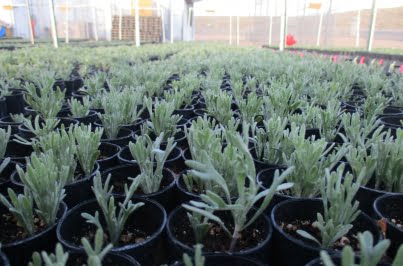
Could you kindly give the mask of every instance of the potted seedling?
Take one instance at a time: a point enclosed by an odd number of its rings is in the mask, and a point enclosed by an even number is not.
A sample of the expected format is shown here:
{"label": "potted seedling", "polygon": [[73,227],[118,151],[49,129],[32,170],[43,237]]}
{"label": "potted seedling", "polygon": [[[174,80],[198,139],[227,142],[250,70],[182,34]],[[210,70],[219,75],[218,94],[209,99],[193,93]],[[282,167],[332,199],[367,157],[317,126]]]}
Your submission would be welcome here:
{"label": "potted seedling", "polygon": [[[125,185],[125,196],[114,197],[112,193],[113,187],[109,185],[111,180],[110,175],[103,185],[100,173],[98,172],[94,179],[92,187],[96,200],[84,202],[71,210],[58,225],[57,232],[59,241],[70,250],[79,251],[83,249],[78,239],[94,234],[98,228],[103,229],[107,236],[108,242],[114,245],[113,252],[121,252],[136,257],[141,264],[152,265],[162,261],[160,257],[155,255],[162,238],[162,234],[166,221],[166,214],[163,208],[158,204],[152,201],[135,197],[132,196],[138,188],[140,179],[134,179],[130,186]],[[84,230],[72,230],[78,226]]]}
{"label": "potted seedling", "polygon": [[17,90],[21,87],[20,81],[13,78],[3,79],[0,78],[0,96],[5,98],[5,102],[8,114],[19,114],[24,112],[25,102],[24,103],[23,93],[21,90]]}
{"label": "potted seedling", "polygon": [[[365,175],[365,168],[356,179],[350,174],[344,174],[344,165],[340,165],[336,171],[330,172],[327,168],[326,175],[320,181],[320,190],[322,199],[295,199],[285,201],[275,206],[272,212],[271,216],[274,227],[278,233],[278,237],[276,240],[278,244],[279,263],[287,265],[300,265],[308,262],[319,255],[320,250],[324,249],[336,252],[347,243],[351,243],[357,233],[368,230],[375,236],[375,241],[381,239],[376,225],[369,217],[358,210],[359,202],[353,199],[355,196]],[[294,252],[294,256],[290,257],[288,253],[288,248],[293,248]],[[353,247],[357,250],[357,246]]]}
{"label": "potted seedling", "polygon": [[[167,228],[169,238],[175,249],[188,252],[192,250],[193,244],[198,243],[205,245],[205,252],[224,252],[244,256],[259,258],[266,262],[271,255],[268,251],[271,234],[271,229],[267,218],[263,213],[275,192],[279,190],[290,188],[292,184],[288,183],[282,184],[286,176],[292,172],[292,167],[281,175],[277,172],[272,187],[259,193],[259,186],[256,180],[256,174],[252,156],[249,152],[246,141],[238,134],[234,134],[228,139],[238,150],[237,156],[231,161],[231,165],[238,170],[231,178],[238,190],[233,191],[229,188],[230,183],[217,171],[209,154],[204,152],[204,162],[190,161],[185,162],[192,168],[191,174],[203,180],[211,182],[219,188],[223,196],[207,189],[200,197],[202,201],[191,201],[174,210],[169,217]],[[248,245],[243,241],[246,235],[253,235],[260,239],[253,245]],[[259,200],[263,200],[262,204],[254,208],[254,206]],[[218,241],[224,244],[217,246],[213,244]],[[256,230],[260,231],[258,235],[253,234]]]}
{"label": "potted seedling", "polygon": [[17,164],[17,170],[24,185],[24,193],[17,195],[12,189],[8,188],[8,197],[0,194],[0,201],[2,205],[0,209],[1,214],[1,220],[0,222],[3,226],[8,225],[2,230],[1,239],[3,246],[3,250],[9,257],[13,265],[26,265],[33,251],[37,249],[47,250],[56,238],[55,231],[56,224],[64,215],[67,209],[65,205],[62,201],[65,195],[63,187],[68,178],[67,171],[60,173],[54,160],[54,156],[52,152],[38,154],[33,154],[25,172]]}
{"label": "potted seedling", "polygon": [[74,98],[72,98],[68,100],[68,104],[70,108],[69,114],[70,116],[71,117],[79,122],[87,125],[92,123],[95,122],[98,117],[97,116],[96,112],[90,110],[91,104],[90,98],[87,96],[81,98],[81,101]]}

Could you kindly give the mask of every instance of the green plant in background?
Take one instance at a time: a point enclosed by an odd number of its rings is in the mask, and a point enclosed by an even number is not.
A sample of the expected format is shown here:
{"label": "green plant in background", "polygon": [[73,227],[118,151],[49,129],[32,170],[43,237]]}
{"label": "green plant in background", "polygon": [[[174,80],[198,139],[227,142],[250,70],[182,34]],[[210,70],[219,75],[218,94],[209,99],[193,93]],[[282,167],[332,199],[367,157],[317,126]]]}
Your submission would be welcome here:
{"label": "green plant in background", "polygon": [[64,251],[62,245],[59,243],[57,243],[54,254],[52,253],[48,254],[45,250],[40,253],[37,252],[33,253],[32,260],[28,265],[29,266],[63,266],[67,265],[68,260],[69,256],[69,253],[65,252]]}
{"label": "green plant in background", "polygon": [[145,109],[145,105],[144,105],[140,108],[139,108],[142,103],[143,95],[142,89],[141,87],[139,88],[127,88],[122,90],[121,93],[121,107],[123,114],[123,123],[127,125],[133,124],[134,123],[138,120]]}
{"label": "green plant in background", "polygon": [[228,93],[224,91],[217,91],[209,90],[202,93],[205,99],[207,112],[219,122],[224,125],[227,125],[228,121],[232,118],[234,114],[231,108],[232,100],[232,96]]}
{"label": "green plant in background", "polygon": [[84,249],[84,250],[88,257],[87,261],[87,265],[90,266],[98,266],[102,265],[102,261],[107,254],[109,252],[112,250],[113,246],[112,244],[109,244],[104,247],[103,248],[104,240],[104,233],[102,229],[98,228],[95,235],[94,242],[94,247],[92,247],[88,240],[85,238],[80,239]]}
{"label": "green plant in background", "polygon": [[[97,172],[94,178],[92,189],[104,217],[110,241],[113,245],[117,245],[127,220],[134,211],[145,204],[141,202],[135,204],[130,200],[140,184],[140,178],[134,179],[129,189],[126,183],[125,186],[125,197],[123,202],[119,202],[119,209],[116,205],[115,197],[112,194],[113,186],[109,186],[111,175],[109,174],[103,186],[99,171]],[[93,224],[98,228],[102,229],[98,211],[96,211],[94,216],[88,213],[81,213],[82,217],[86,219],[88,223]]]}
{"label": "green plant in background", "polygon": [[10,89],[15,89],[20,87],[21,83],[20,81],[13,78],[5,79],[0,78],[0,97],[4,96],[8,96],[12,95],[13,91]]}
{"label": "green plant in background", "polygon": [[87,96],[83,97],[82,96],[82,101],[73,98],[70,100],[68,100],[69,108],[70,106],[70,111],[72,115],[72,117],[79,118],[87,116],[89,114],[91,105],[90,98]]}
{"label": "green plant in background", "polygon": [[[223,197],[210,190],[201,195],[202,202],[192,201],[188,204],[182,204],[183,207],[194,214],[199,214],[211,221],[217,223],[230,238],[231,242],[228,251],[233,252],[242,231],[253,223],[261,215],[268,205],[273,196],[277,191],[290,188],[293,185],[289,183],[282,184],[286,177],[293,171],[292,167],[283,172],[280,177],[278,171],[276,171],[274,179],[270,188],[258,193],[259,185],[256,181],[256,174],[253,159],[248,149],[247,145],[239,134],[229,136],[231,142],[238,150],[238,156],[230,163],[236,168],[240,170],[234,174],[232,181],[236,183],[238,198],[234,201],[232,200],[235,195],[230,193],[228,182],[215,168],[212,162],[211,156],[204,151],[205,160],[206,164],[195,161],[186,161],[187,165],[192,168],[191,173],[201,179],[213,182],[223,190]],[[234,227],[232,233],[225,223],[213,212],[219,212],[221,211],[229,211],[233,220]],[[247,217],[255,203],[262,199],[264,201],[253,214],[250,218]]]}
{"label": "green plant in background", "polygon": [[[60,120],[55,118],[45,119],[46,120],[40,122],[40,117],[36,116],[33,123],[32,122],[30,118],[24,118],[23,121],[23,125],[31,132],[37,137],[42,137],[46,136],[52,132],[57,126],[60,122]],[[20,140],[22,142],[26,142],[26,140],[21,137],[17,135],[16,134],[16,138]]]}
{"label": "green plant in background", "polygon": [[203,245],[199,244],[198,244],[194,246],[195,250],[194,258],[192,260],[188,254],[184,253],[182,259],[183,257],[183,262],[185,266],[204,266],[205,264],[205,259],[203,255],[202,257],[202,251]]}
{"label": "green plant in background", "polygon": [[386,97],[380,92],[370,97],[366,98],[362,106],[361,107],[363,112],[364,118],[365,119],[370,121],[375,118],[377,117],[375,116],[382,114],[386,106],[390,103],[392,99]]}
{"label": "green plant in background", "polygon": [[[386,251],[390,245],[390,240],[386,239],[380,241],[378,244],[374,245],[374,240],[372,235],[368,230],[363,233],[358,233],[358,238],[360,250],[359,257],[359,264],[356,263],[356,258],[353,250],[350,245],[344,247],[341,253],[341,262],[340,266],[377,266],[381,261]],[[326,266],[334,266],[336,265],[326,251],[321,251],[320,254],[322,262]],[[391,265],[396,266],[403,265],[403,246],[401,246],[398,251]]]}
{"label": "green plant in background", "polygon": [[319,115],[316,119],[316,123],[319,127],[321,137],[326,139],[327,141],[332,142],[336,137],[340,130],[341,126],[340,124],[342,112],[341,109],[341,103],[337,99],[333,98],[328,101],[325,109],[320,109]]}
{"label": "green plant in background", "polygon": [[160,100],[162,101],[156,100],[153,104],[151,98],[144,98],[144,102],[147,108],[148,112],[150,116],[149,121],[147,121],[147,127],[157,136],[164,132],[164,137],[167,138],[173,137],[179,130],[176,127],[177,123],[182,119],[182,115],[173,115],[175,108],[175,102],[167,102],[164,100]]}
{"label": "green plant in background", "polygon": [[242,99],[236,100],[237,103],[239,107],[242,119],[243,120],[250,124],[251,124],[255,121],[257,116],[262,115],[263,102],[263,98],[258,96],[257,96],[255,92],[249,93],[246,99]]}
{"label": "green plant in background", "polygon": [[[10,116],[13,122],[18,123],[22,123],[24,122],[24,118],[25,118],[24,114],[11,114],[10,112]],[[27,119],[31,120],[31,116],[28,116]]]}
{"label": "green plant in background", "polygon": [[45,119],[55,118],[60,111],[62,107],[63,101],[65,96],[65,92],[62,92],[58,87],[55,91],[53,88],[53,82],[49,82],[44,86],[40,86],[38,89],[34,84],[30,83],[25,85],[26,94],[24,94],[24,98],[28,105],[36,111]]}
{"label": "green plant in background", "polygon": [[124,119],[125,119],[121,104],[121,95],[117,92],[112,92],[105,94],[102,98],[102,106],[104,110],[104,114],[98,113],[98,116],[102,122],[103,127],[108,139],[116,139],[121,128],[124,123]]}
{"label": "green plant in background", "polygon": [[95,73],[84,78],[84,88],[80,88],[79,91],[84,93],[92,97],[93,97],[99,93],[103,90],[104,90],[104,86],[107,77],[105,72],[100,72],[100,71]]}
{"label": "green plant in background", "polygon": [[103,128],[96,128],[93,132],[91,125],[86,126],[84,125],[79,126],[77,125],[73,128],[72,133],[75,138],[77,144],[76,148],[76,152],[78,160],[80,164],[81,168],[85,174],[85,176],[90,176],[94,170],[94,166],[100,154],[99,147],[101,143],[100,141],[103,133]]}
{"label": "green plant in background", "polygon": [[6,153],[7,147],[11,134],[11,128],[12,127],[8,126],[7,131],[2,128],[0,128],[0,160],[4,159],[4,157]]}
{"label": "green plant in background", "polygon": [[252,126],[252,136],[251,141],[254,145],[256,155],[257,159],[261,160],[268,164],[283,164],[283,158],[282,153],[286,151],[283,150],[284,138],[284,131],[288,123],[287,117],[283,119],[279,117],[275,118],[270,118],[268,121],[264,120],[263,123],[264,127],[258,127],[256,121]]}
{"label": "green plant in background", "polygon": [[163,177],[163,170],[164,164],[167,159],[169,155],[175,147],[174,138],[168,138],[167,143],[163,151],[161,145],[164,139],[164,135],[162,132],[153,143],[151,139],[148,135],[136,136],[136,143],[130,142],[129,145],[130,153],[138,165],[140,169],[141,174],[136,178],[140,179],[140,186],[142,190],[145,194],[153,193],[159,191]]}
{"label": "green plant in background", "polygon": [[347,146],[341,146],[335,152],[330,153],[334,146],[334,143],[328,147],[328,142],[324,139],[315,140],[315,138],[305,139],[305,129],[304,125],[298,128],[293,123],[292,126],[291,131],[286,138],[293,150],[288,156],[287,153],[283,153],[283,162],[288,166],[295,166],[295,172],[287,177],[287,181],[295,183],[291,189],[292,195],[296,197],[304,197],[308,198],[315,197],[320,193],[320,181],[325,174],[325,168],[333,169],[344,155],[347,153]]}
{"label": "green plant in background", "polygon": [[320,231],[321,239],[319,240],[306,231],[301,230],[297,230],[297,233],[306,238],[315,242],[323,248],[331,248],[334,243],[349,232],[353,226],[352,224],[361,212],[358,210],[359,202],[353,199],[358,190],[365,175],[366,169],[362,169],[360,175],[355,179],[352,174],[344,174],[344,165],[342,164],[337,169],[337,171],[331,172],[326,168],[326,177],[320,180],[320,187],[324,211],[323,214],[317,212],[317,220],[312,224]]}
{"label": "green plant in background", "polygon": [[164,99],[168,102],[174,102],[175,104],[175,109],[180,109],[185,99],[185,91],[180,91],[177,87],[173,87],[172,89],[168,91],[164,91],[163,96],[164,94]]}

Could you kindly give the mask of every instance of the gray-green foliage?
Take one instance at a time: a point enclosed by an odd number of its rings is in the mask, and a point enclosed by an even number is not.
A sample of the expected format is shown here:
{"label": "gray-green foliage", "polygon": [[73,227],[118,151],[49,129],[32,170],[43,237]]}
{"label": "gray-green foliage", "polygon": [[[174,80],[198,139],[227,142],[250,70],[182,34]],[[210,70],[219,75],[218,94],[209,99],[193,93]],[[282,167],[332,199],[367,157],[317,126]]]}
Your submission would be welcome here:
{"label": "gray-green foliage", "polygon": [[217,121],[224,125],[226,125],[231,118],[235,115],[231,109],[232,100],[232,96],[228,93],[224,91],[217,91],[209,90],[202,93],[205,99],[206,104],[206,108],[209,115],[213,116]]}
{"label": "gray-green foliage", "polygon": [[[134,204],[131,199],[139,184],[139,179],[134,179],[129,189],[126,183],[125,187],[125,199],[117,204],[113,194],[112,196],[113,186],[109,186],[111,175],[109,174],[103,186],[99,171],[97,172],[94,178],[92,189],[103,215],[111,244],[117,245],[127,220],[134,211],[145,204],[141,202]],[[88,223],[94,224],[98,228],[102,229],[102,225],[99,219],[99,213],[97,210],[94,215],[87,213],[81,213],[82,217],[86,219]]]}
{"label": "gray-green foliage", "polygon": [[183,257],[183,262],[185,266],[204,266],[205,264],[205,259],[203,255],[202,257],[202,251],[203,245],[199,244],[198,244],[194,246],[195,250],[194,258],[192,260],[188,254],[184,253],[182,259]]}
{"label": "gray-green foliage", "polygon": [[326,168],[326,176],[320,180],[320,186],[324,212],[323,215],[321,213],[317,213],[317,220],[312,224],[320,231],[321,239],[319,240],[305,231],[301,230],[297,230],[297,233],[315,242],[324,248],[331,248],[336,241],[347,234],[353,226],[352,222],[356,219],[360,212],[358,209],[359,202],[353,199],[361,184],[361,182],[365,174],[365,169],[363,169],[360,175],[355,179],[352,174],[344,174],[344,164],[338,167],[337,171],[331,172]]}
{"label": "gray-green foliage", "polygon": [[70,100],[68,100],[69,108],[70,106],[70,111],[72,115],[72,117],[79,118],[84,117],[88,115],[90,111],[91,104],[89,96],[84,96],[86,97],[82,97],[82,101],[81,101],[77,99],[73,98]]}
{"label": "gray-green foliage", "polygon": [[90,266],[100,266],[102,265],[102,261],[107,254],[108,252],[112,250],[113,246],[112,244],[108,244],[107,246],[103,247],[104,241],[104,233],[102,229],[98,228],[95,235],[94,242],[94,247],[92,247],[88,240],[85,238],[80,239],[84,249],[84,250],[88,257],[87,260],[87,265]]}
{"label": "gray-green foliage", "polygon": [[80,89],[79,91],[83,92],[88,95],[93,97],[98,94],[98,93],[104,89],[104,84],[106,80],[106,73],[102,72],[96,72],[96,73],[92,75],[85,78],[84,79],[84,83],[85,87]]}
{"label": "gray-green foliage", "polygon": [[257,159],[269,164],[283,164],[283,152],[287,152],[284,146],[285,145],[284,140],[285,135],[284,131],[287,125],[288,121],[286,118],[283,119],[279,117],[275,118],[271,118],[263,121],[264,127],[258,127],[256,121],[252,126],[252,136],[251,140],[254,145],[256,155]]}
{"label": "gray-green foliage", "polygon": [[32,257],[32,261],[27,265],[30,266],[63,266],[67,265],[69,255],[66,251],[65,253],[62,246],[60,243],[57,243],[54,255],[53,253],[48,254],[47,252],[43,251],[41,253],[37,252],[34,253]]}
{"label": "gray-green foliage", "polygon": [[52,77],[50,77],[48,82],[37,89],[35,85],[31,83],[25,85],[26,94],[24,94],[24,98],[28,105],[40,114],[44,119],[55,118],[62,108],[62,104],[65,96],[65,93],[58,88],[54,91],[53,86],[54,81],[55,80],[51,81]]}
{"label": "gray-green foliage", "polygon": [[246,99],[236,99],[237,104],[238,104],[241,116],[243,121],[245,121],[250,124],[252,124],[255,120],[256,116],[261,115],[262,115],[263,101],[263,97],[259,96],[254,92],[253,92],[248,95]]}
{"label": "gray-green foliage", "polygon": [[101,152],[98,149],[101,143],[100,142],[103,132],[103,128],[96,128],[93,132],[90,124],[87,126],[83,125],[79,126],[77,125],[73,128],[72,133],[77,144],[76,147],[76,154],[81,167],[86,176],[90,176],[94,170],[94,166],[97,159]]}
{"label": "gray-green foliage", "polygon": [[11,128],[9,125],[6,131],[2,128],[0,128],[0,159],[1,161],[4,157],[6,153],[7,145],[11,135]]}
{"label": "gray-green foliage", "polygon": [[0,97],[5,96],[11,96],[13,91],[10,89],[14,89],[19,88],[20,84],[20,81],[13,78],[6,79],[0,78]]}
{"label": "gray-green foliage", "polygon": [[[201,179],[213,182],[223,192],[222,196],[210,190],[201,195],[202,202],[192,201],[188,204],[183,205],[184,208],[193,213],[193,215],[198,214],[219,225],[227,235],[232,239],[228,249],[231,253],[235,248],[241,232],[255,221],[262,213],[268,205],[274,194],[280,190],[289,188],[293,185],[289,183],[282,184],[286,177],[293,171],[292,167],[283,172],[281,176],[276,172],[274,180],[270,188],[259,193],[259,185],[256,181],[256,173],[252,156],[249,152],[247,145],[240,135],[229,135],[229,140],[237,149],[237,155],[231,161],[231,165],[235,168],[240,170],[235,172],[231,181],[225,179],[215,168],[213,164],[212,159],[207,152],[204,152],[205,159],[203,163],[195,161],[186,161],[187,165],[192,168],[191,173]],[[214,212],[229,211],[234,223],[234,228],[231,232],[228,226]],[[237,199],[233,201],[235,194],[231,194],[229,186],[230,182],[234,182],[237,189]],[[247,217],[253,206],[260,200],[264,201],[253,214],[251,217]]]}
{"label": "gray-green foliage", "polygon": [[292,195],[298,197],[317,197],[320,191],[320,181],[325,175],[325,169],[332,169],[337,164],[347,151],[345,146],[338,147],[337,151],[331,152],[333,148],[334,144],[329,147],[327,141],[324,139],[315,140],[314,138],[305,139],[305,126],[303,125],[299,128],[292,124],[290,133],[286,135],[288,144],[284,144],[284,146],[289,145],[294,150],[290,153],[283,153],[283,162],[288,166],[294,166],[295,170],[291,175],[287,177],[287,181],[294,183],[293,187],[291,189]]}
{"label": "gray-green foliage", "polygon": [[[390,240],[386,239],[380,241],[378,244],[374,245],[374,240],[372,235],[368,230],[363,233],[358,233],[358,238],[360,250],[359,257],[359,261],[358,265],[355,261],[355,255],[353,250],[350,245],[344,247],[341,253],[341,262],[340,266],[377,266],[381,261],[384,255],[390,244]],[[334,266],[336,265],[326,251],[321,251],[320,254],[322,261],[325,266]],[[398,251],[391,266],[396,266],[403,265],[403,246],[401,246]]]}
{"label": "gray-green foliage", "polygon": [[175,102],[168,102],[164,100],[155,100],[154,104],[150,98],[144,98],[144,102],[146,105],[148,112],[150,116],[149,121],[147,121],[147,125],[156,136],[158,136],[162,133],[164,133],[164,137],[167,138],[174,136],[178,131],[176,127],[177,123],[181,120],[182,116],[173,113],[175,109]]}
{"label": "gray-green foliage", "polygon": [[[59,119],[53,118],[46,119],[42,122],[40,122],[40,117],[36,116],[33,124],[30,118],[24,118],[23,123],[24,126],[37,137],[41,137],[46,136],[56,128],[60,121]],[[30,145],[30,143],[25,140],[21,137],[17,135],[18,140],[22,143]]]}
{"label": "gray-green foliage", "polygon": [[103,114],[98,113],[98,116],[102,122],[104,129],[108,139],[116,139],[121,128],[125,121],[125,116],[122,107],[122,101],[123,95],[118,91],[111,91],[108,93],[103,95],[101,102],[104,110]]}
{"label": "gray-green foliage", "polygon": [[146,107],[143,105],[140,109],[139,106],[142,102],[143,96],[142,87],[137,87],[139,88],[126,88],[121,91],[121,108],[123,115],[123,123],[126,124],[132,124],[138,120],[145,109]]}
{"label": "gray-green foliage", "polygon": [[169,155],[175,147],[174,138],[168,138],[167,143],[164,149],[160,146],[164,139],[164,133],[161,133],[153,142],[148,135],[138,136],[136,138],[136,143],[129,142],[129,147],[131,154],[138,165],[140,169],[140,175],[136,178],[140,179],[140,186],[143,192],[147,194],[152,193],[159,191],[162,179],[163,179],[163,170],[164,164],[167,159]]}

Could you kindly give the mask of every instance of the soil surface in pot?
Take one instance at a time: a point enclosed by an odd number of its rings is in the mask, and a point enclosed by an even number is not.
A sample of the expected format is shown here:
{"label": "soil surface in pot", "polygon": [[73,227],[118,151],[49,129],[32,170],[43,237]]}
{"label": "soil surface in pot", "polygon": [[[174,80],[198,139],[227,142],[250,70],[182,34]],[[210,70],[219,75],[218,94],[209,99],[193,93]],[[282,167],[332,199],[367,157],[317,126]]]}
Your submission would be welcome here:
{"label": "soil surface in pot", "polygon": [[396,225],[396,227],[400,229],[401,230],[403,230],[403,221],[402,212],[401,214],[402,207],[398,204],[401,202],[388,202],[388,204],[384,206],[382,212],[386,214],[388,220],[392,223]]}
{"label": "soil surface in pot", "polygon": [[[225,232],[216,222],[210,222],[210,229],[202,242],[203,246],[203,251],[208,252],[227,252],[229,248],[231,240],[229,236]],[[262,231],[258,223],[255,223],[242,231],[235,247],[234,251],[238,252],[247,249],[253,248],[259,245],[267,236],[266,232]],[[193,230],[187,217],[185,216],[179,221],[175,222],[175,225],[172,230],[175,237],[183,243],[191,247],[196,243]],[[234,225],[229,223],[229,219],[225,217],[220,217],[227,226],[229,231],[233,233]]]}
{"label": "soil surface in pot", "polygon": [[[15,242],[22,240],[30,236],[24,229],[24,228],[18,225],[18,220],[10,213],[2,213],[0,217],[1,230],[0,231],[0,242],[4,244]],[[35,214],[34,216],[35,234],[39,233],[47,228],[47,225]]]}
{"label": "soil surface in pot", "polygon": [[[307,232],[319,240],[321,239],[321,235],[319,230],[313,223],[316,221],[306,220],[298,220],[286,223],[282,222],[280,225],[284,232],[295,238],[304,242],[305,244],[317,246],[319,247],[317,243],[308,239],[303,237],[297,233],[297,230],[302,230]],[[344,246],[349,245],[356,251],[359,251],[358,239],[357,235],[352,228],[347,235],[337,240],[332,247],[332,249],[337,250],[342,250]]]}
{"label": "soil surface in pot", "polygon": [[[127,177],[112,176],[111,180],[110,181],[111,185],[113,185],[113,189],[112,193],[121,194],[125,194],[125,192],[124,188],[127,183],[128,189],[133,181],[132,180],[127,178]],[[161,181],[160,187],[159,190],[160,191],[171,184],[173,180],[168,178],[164,177],[163,177]],[[141,194],[145,194],[140,187],[138,187],[134,194],[137,195]]]}
{"label": "soil surface in pot", "polygon": [[[129,223],[127,223],[121,234],[117,247],[122,246],[141,243],[150,237],[150,236],[145,233]],[[94,242],[96,231],[96,226],[88,224],[77,229],[76,237],[73,237],[73,243],[78,246],[81,246],[81,238],[84,237],[88,239],[90,243]],[[109,241],[109,237],[107,233],[104,233],[104,240],[107,244]]]}

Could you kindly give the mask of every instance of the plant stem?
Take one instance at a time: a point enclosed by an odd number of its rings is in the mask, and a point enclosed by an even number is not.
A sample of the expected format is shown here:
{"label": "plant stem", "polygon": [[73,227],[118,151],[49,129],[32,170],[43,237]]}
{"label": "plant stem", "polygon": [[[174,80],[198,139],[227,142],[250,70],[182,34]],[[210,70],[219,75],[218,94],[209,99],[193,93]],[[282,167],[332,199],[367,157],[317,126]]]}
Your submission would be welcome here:
{"label": "plant stem", "polygon": [[231,254],[234,250],[237,242],[239,238],[240,229],[238,225],[235,225],[235,227],[232,237],[230,245],[229,251]]}

